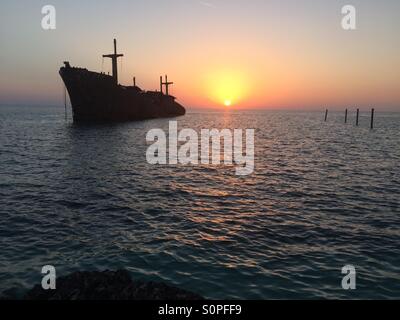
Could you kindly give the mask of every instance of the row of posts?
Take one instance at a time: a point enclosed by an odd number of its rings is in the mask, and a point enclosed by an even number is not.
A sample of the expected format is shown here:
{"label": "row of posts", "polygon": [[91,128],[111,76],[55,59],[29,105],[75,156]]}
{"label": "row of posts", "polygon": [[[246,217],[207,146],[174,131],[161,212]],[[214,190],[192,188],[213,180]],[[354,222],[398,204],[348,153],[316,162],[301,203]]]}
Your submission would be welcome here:
{"label": "row of posts", "polygon": [[[376,109],[372,108],[371,113],[370,128],[373,129],[374,129],[374,122],[375,114],[375,110]],[[359,123],[360,109],[357,109],[356,114],[356,126],[359,126]],[[345,122],[347,125],[348,119],[348,109],[346,109],[345,112]],[[325,116],[325,121],[326,123],[328,119],[328,115],[329,111],[330,110],[326,109]]]}

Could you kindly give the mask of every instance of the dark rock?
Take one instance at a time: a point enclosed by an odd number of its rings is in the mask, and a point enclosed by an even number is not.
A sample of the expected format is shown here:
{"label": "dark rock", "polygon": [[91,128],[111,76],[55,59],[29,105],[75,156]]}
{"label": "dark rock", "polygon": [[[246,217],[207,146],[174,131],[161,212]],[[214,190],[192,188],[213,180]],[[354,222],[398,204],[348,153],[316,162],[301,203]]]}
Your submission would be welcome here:
{"label": "dark rock", "polygon": [[163,283],[149,282],[133,281],[126,270],[119,270],[120,271],[88,272],[76,272],[65,277],[57,278],[56,286],[57,290],[46,290],[42,289],[41,285],[37,285],[24,296],[24,300],[203,300],[201,296]]}

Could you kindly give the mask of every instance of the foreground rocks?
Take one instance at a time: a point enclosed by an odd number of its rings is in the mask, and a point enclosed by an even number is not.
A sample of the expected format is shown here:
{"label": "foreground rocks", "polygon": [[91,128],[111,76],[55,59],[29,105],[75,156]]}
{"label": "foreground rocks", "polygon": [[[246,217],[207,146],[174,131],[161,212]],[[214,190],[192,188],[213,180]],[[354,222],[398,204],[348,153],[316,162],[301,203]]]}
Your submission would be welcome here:
{"label": "foreground rocks", "polygon": [[203,300],[201,296],[175,287],[169,286],[163,283],[149,282],[133,281],[126,270],[118,270],[120,271],[88,272],[77,272],[65,277],[57,278],[57,290],[43,290],[41,285],[37,285],[23,297],[27,300]]}

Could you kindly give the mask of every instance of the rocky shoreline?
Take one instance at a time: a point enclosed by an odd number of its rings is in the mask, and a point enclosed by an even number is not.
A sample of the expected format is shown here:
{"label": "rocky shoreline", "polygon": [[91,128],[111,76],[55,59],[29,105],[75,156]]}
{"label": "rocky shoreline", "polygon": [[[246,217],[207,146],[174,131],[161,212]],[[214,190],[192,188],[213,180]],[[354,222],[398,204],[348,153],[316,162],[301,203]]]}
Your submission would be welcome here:
{"label": "rocky shoreline", "polygon": [[23,300],[176,300],[203,300],[204,298],[197,294],[175,287],[162,283],[153,282],[133,281],[127,270],[107,271],[100,272],[76,272],[64,277],[57,278],[57,289],[53,290],[44,290],[41,285],[37,285],[24,295]]}

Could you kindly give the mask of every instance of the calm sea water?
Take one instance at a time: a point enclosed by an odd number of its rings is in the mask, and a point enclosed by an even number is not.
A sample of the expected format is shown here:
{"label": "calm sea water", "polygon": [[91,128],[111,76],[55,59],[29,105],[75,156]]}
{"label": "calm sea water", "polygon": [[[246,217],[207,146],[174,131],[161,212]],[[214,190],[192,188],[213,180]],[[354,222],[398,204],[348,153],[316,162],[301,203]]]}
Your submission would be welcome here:
{"label": "calm sea water", "polygon": [[[400,169],[400,114],[377,114],[375,130],[369,131],[368,114],[362,115],[359,127],[343,124],[343,114],[331,114],[328,123],[324,123],[322,112],[192,112],[179,119],[179,128],[256,128],[256,169],[252,176],[236,177],[231,166],[149,166],[145,158],[145,133],[152,128],[168,128],[168,119],[110,125],[73,125],[71,120],[65,121],[63,108],[35,107],[0,107],[0,291],[7,295],[17,295],[41,281],[41,266],[48,264],[56,266],[59,277],[74,271],[127,268],[135,279],[164,281],[199,293],[208,298],[280,299],[285,298],[400,298]],[[341,288],[341,268],[348,264],[355,265],[357,272],[357,290],[349,292]]]}

